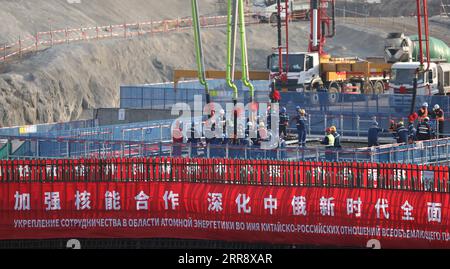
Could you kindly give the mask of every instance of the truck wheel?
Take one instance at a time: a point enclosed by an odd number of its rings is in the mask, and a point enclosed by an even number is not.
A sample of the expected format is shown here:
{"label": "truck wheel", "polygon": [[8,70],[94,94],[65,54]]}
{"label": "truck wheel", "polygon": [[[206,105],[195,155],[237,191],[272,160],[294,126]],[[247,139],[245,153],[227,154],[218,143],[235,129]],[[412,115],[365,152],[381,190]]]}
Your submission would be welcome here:
{"label": "truck wheel", "polygon": [[339,97],[340,89],[339,85],[333,84],[329,87],[328,94],[329,92],[328,97],[329,104],[334,104],[338,102],[339,101]]}
{"label": "truck wheel", "polygon": [[374,94],[383,94],[385,90],[385,89],[383,81],[376,81],[374,87]]}
{"label": "truck wheel", "polygon": [[319,103],[319,96],[317,92],[311,92],[310,97],[310,101],[312,105],[318,105]]}
{"label": "truck wheel", "polygon": [[374,91],[374,87],[372,83],[373,82],[367,81],[363,83],[363,92],[361,93],[366,94],[372,94]]}
{"label": "truck wheel", "polygon": [[272,23],[277,23],[278,15],[277,17],[277,13],[276,15],[275,13],[271,15],[269,19],[269,22]]}

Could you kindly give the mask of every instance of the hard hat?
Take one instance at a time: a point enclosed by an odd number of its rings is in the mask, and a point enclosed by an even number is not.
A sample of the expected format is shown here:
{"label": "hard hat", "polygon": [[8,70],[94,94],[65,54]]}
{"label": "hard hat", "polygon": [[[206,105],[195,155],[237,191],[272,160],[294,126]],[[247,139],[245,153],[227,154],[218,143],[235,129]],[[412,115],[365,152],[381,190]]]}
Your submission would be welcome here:
{"label": "hard hat", "polygon": [[399,121],[398,124],[398,126],[403,126],[404,124],[404,122],[403,121]]}
{"label": "hard hat", "polygon": [[331,126],[330,129],[332,132],[336,132],[336,130],[337,130],[335,126]]}
{"label": "hard hat", "polygon": [[434,110],[439,110],[440,108],[440,107],[437,103],[434,107]]}
{"label": "hard hat", "polygon": [[221,116],[225,115],[225,112],[222,108],[219,113],[221,114],[219,115],[223,115]]}
{"label": "hard hat", "polygon": [[426,102],[425,101],[422,105],[422,107],[428,107],[428,103]]}
{"label": "hard hat", "polygon": [[306,113],[304,109],[302,109],[299,111],[301,115],[304,115]]}
{"label": "hard hat", "polygon": [[286,113],[287,110],[286,107],[282,107],[281,110],[282,113]]}
{"label": "hard hat", "polygon": [[261,128],[264,128],[265,126],[264,122],[262,120],[259,124],[260,129]]}
{"label": "hard hat", "polygon": [[429,121],[429,117],[425,117],[424,120],[425,121]]}
{"label": "hard hat", "polygon": [[296,110],[300,110],[302,108],[300,106],[296,106]]}

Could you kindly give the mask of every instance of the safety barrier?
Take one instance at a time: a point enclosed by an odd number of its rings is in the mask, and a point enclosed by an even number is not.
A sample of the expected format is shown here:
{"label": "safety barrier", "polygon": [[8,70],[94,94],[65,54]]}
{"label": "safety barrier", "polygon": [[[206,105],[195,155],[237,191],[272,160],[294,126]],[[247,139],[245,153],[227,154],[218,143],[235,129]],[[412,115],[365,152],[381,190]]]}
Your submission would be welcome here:
{"label": "safety barrier", "polygon": [[0,161],[0,208],[4,214],[0,219],[0,239],[109,238],[153,238],[158,237],[234,241],[250,243],[321,245],[365,247],[368,240],[376,240],[385,248],[449,248],[450,230],[450,212],[448,206],[450,186],[448,167],[388,164],[354,163],[295,162],[217,159],[156,158],[100,159],[22,161]]}
{"label": "safety barrier", "polygon": [[32,159],[65,158],[69,159],[86,158],[141,157],[157,156],[212,158],[222,158],[250,160],[289,160],[312,161],[342,161],[414,164],[450,164],[450,138],[418,142],[408,145],[394,144],[368,148],[354,148],[328,149],[321,146],[314,146],[305,148],[293,147],[280,147],[273,149],[264,149],[258,146],[223,144],[208,144],[174,143],[170,140],[146,141],[107,140],[91,138],[58,138],[34,137],[5,137],[10,144],[21,143],[20,147],[5,154],[5,159]]}
{"label": "safety barrier", "polygon": [[0,129],[0,137],[17,136],[15,137],[30,138],[36,137],[34,138],[44,139],[48,138],[53,139],[78,139],[82,140],[89,139],[93,139],[99,141],[112,141],[116,140],[125,141],[144,141],[148,142],[153,141],[161,141],[165,139],[170,139],[170,126],[173,120],[155,120],[155,121],[99,126],[88,126],[90,125],[75,127],[72,125],[67,128],[55,128],[50,125],[35,125],[11,128]]}
{"label": "safety barrier", "polygon": [[88,128],[92,128],[97,126],[96,120],[80,120],[76,121],[64,122],[43,124],[27,125],[10,127],[0,128],[0,135],[8,135],[15,136],[31,134],[46,134],[50,132],[66,131],[76,129]]}
{"label": "safety barrier", "polygon": [[[390,120],[398,121],[403,120],[407,125],[407,118],[409,114],[412,99],[411,95],[399,94],[383,94],[377,95],[355,94],[328,94],[327,111],[320,111],[318,93],[300,92],[281,92],[280,106],[287,107],[287,112],[291,118],[297,115],[296,107],[300,106],[307,111],[309,134],[323,134],[325,129],[333,125],[337,127],[342,135],[353,136],[367,136],[367,132],[375,118],[383,129],[389,129]],[[163,109],[170,110],[176,103],[186,103],[194,110],[194,96],[202,96],[202,106],[196,110],[204,109],[205,101],[204,90],[195,82],[187,82],[175,90],[172,83],[166,84],[127,86],[122,86],[120,93],[120,108]],[[450,135],[450,99],[446,96],[417,96],[416,105],[417,111],[424,102],[429,103],[430,109],[438,103],[445,113],[444,131],[443,135]],[[212,93],[211,100],[221,105],[224,110],[227,104],[232,100],[232,91],[227,88],[224,80],[209,80]],[[255,101],[259,103],[269,103],[269,81],[253,81],[255,88]],[[249,104],[250,96],[247,89],[238,82],[239,96],[238,102]],[[295,129],[295,123],[291,121],[290,128]],[[391,136],[389,133],[384,136]]]}
{"label": "safety barrier", "polygon": [[[16,57],[20,58],[27,53],[36,52],[48,47],[82,41],[93,41],[105,39],[120,38],[124,39],[137,37],[145,35],[152,35],[160,33],[165,33],[183,31],[191,29],[192,23],[192,18],[181,18],[166,20],[152,21],[154,20],[141,22],[99,26],[84,27],[69,29],[62,29],[39,32],[32,36],[23,37],[19,37],[17,41],[13,43],[0,45],[0,63]],[[200,23],[203,28],[217,27],[226,25],[227,16],[201,16]],[[259,23],[257,19],[252,18],[252,14],[248,13],[246,16],[246,23],[250,25]]]}
{"label": "safety barrier", "polygon": [[[189,81],[185,82],[180,82],[176,89],[173,83],[156,84],[146,85],[124,85],[120,87],[120,108],[145,109],[170,109],[177,103],[186,103],[192,106],[194,101],[194,96],[202,96],[203,104],[205,101],[204,90],[201,84],[196,81]],[[231,102],[232,98],[232,92],[227,86],[225,80],[208,80],[208,85],[210,89],[211,100],[221,104],[225,109],[225,103]],[[270,81],[251,81],[255,89],[255,101],[263,103],[269,102],[268,94]],[[239,92],[238,97],[238,102],[248,103],[250,96],[248,89],[243,85],[241,81],[235,81]]]}
{"label": "safety barrier", "polygon": [[176,182],[258,185],[265,186],[293,186],[359,188],[440,192],[450,193],[449,170],[447,166],[438,166],[388,163],[328,162],[256,160],[235,160],[227,158],[221,159],[155,157],[149,158],[76,159],[34,160],[0,160],[0,183],[24,183],[39,182],[44,183],[67,182]]}

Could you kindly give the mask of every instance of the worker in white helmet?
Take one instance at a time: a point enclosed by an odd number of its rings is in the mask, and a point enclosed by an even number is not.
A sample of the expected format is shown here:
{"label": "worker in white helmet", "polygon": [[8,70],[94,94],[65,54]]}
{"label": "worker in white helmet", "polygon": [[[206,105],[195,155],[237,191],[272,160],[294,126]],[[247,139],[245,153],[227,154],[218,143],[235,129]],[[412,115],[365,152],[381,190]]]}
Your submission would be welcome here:
{"label": "worker in white helmet", "polygon": [[428,118],[429,113],[428,112],[428,103],[426,102],[425,101],[422,105],[422,106],[417,113],[418,115],[419,122],[422,122],[427,116]]}
{"label": "worker in white helmet", "polygon": [[298,138],[298,143],[299,147],[306,147],[306,140],[308,121],[306,116],[306,112],[304,109],[300,109],[298,115],[290,120],[293,121],[296,123]]}
{"label": "worker in white helmet", "polygon": [[444,112],[437,103],[435,105],[432,112],[430,113],[430,117],[434,122],[435,120],[436,128],[439,138],[441,138],[444,136],[442,135],[444,132],[444,123],[445,121],[444,116]]}

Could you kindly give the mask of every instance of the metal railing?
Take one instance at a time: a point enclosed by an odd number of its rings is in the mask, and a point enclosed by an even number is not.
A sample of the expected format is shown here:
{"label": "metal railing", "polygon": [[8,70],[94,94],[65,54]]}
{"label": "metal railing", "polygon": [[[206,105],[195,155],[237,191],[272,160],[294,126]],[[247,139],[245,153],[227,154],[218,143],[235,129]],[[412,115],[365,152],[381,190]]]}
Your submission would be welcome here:
{"label": "metal railing", "polygon": [[39,133],[44,134],[50,132],[69,130],[84,128],[92,128],[97,126],[96,120],[79,120],[77,121],[64,122],[56,123],[50,123],[42,124],[28,125],[9,127],[0,128],[0,135],[25,135],[33,133]]}
{"label": "metal railing", "polygon": [[449,168],[445,166],[364,163],[348,162],[332,162],[248,160],[181,158],[166,158],[133,158],[60,160],[6,161],[0,161],[0,183],[62,182],[181,182],[223,184],[236,184],[270,186],[301,186],[308,187],[353,188],[445,192],[450,193]]}
{"label": "metal railing", "polygon": [[[20,58],[27,53],[39,51],[49,47],[83,41],[96,41],[106,39],[121,38],[125,39],[139,37],[145,35],[152,35],[162,33],[186,31],[191,29],[192,23],[192,18],[182,18],[162,20],[157,21],[153,20],[130,23],[125,22],[122,24],[82,27],[77,28],[53,29],[50,25],[50,31],[38,32],[33,35],[28,35],[24,37],[19,35],[17,41],[12,43],[5,43],[0,46],[0,63],[16,58]],[[200,26],[204,28],[217,27],[226,25],[227,16],[202,16],[200,19]],[[254,19],[250,13],[246,13],[246,23],[249,25],[254,24],[258,24],[259,20]]]}
{"label": "metal railing", "polygon": [[416,142],[408,145],[400,144],[394,144],[368,148],[325,148],[321,146],[307,147],[280,147],[272,149],[264,149],[260,146],[244,144],[238,145],[231,144],[198,143],[174,143],[170,140],[156,141],[152,142],[119,140],[107,141],[100,139],[85,139],[61,138],[57,139],[29,137],[7,137],[8,143],[21,142],[20,148],[6,154],[6,159],[38,159],[61,158],[71,159],[84,158],[98,158],[102,159],[120,157],[145,157],[154,156],[204,158],[220,158],[256,160],[260,159],[310,161],[339,161],[389,163],[416,164],[446,164],[450,162],[450,138]]}

